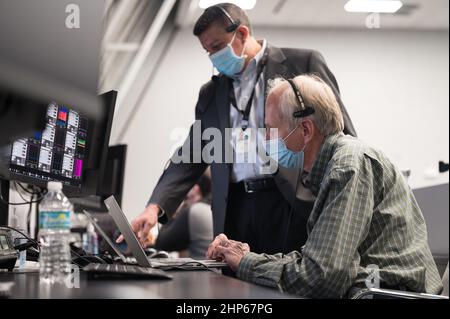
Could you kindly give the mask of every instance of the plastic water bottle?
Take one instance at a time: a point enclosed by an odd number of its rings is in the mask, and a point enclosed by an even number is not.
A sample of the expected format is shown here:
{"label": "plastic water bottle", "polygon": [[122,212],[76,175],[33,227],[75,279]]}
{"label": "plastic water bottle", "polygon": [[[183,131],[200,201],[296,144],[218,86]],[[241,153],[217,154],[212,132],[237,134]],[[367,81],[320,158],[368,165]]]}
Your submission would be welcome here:
{"label": "plastic water bottle", "polygon": [[69,243],[71,223],[71,216],[73,213],[73,207],[66,196],[62,193],[62,184],[59,182],[48,182],[48,192],[42,200],[39,206],[39,233],[38,235],[41,247],[39,262],[40,266],[40,279],[45,282],[52,283],[63,283],[71,272],[71,256]]}

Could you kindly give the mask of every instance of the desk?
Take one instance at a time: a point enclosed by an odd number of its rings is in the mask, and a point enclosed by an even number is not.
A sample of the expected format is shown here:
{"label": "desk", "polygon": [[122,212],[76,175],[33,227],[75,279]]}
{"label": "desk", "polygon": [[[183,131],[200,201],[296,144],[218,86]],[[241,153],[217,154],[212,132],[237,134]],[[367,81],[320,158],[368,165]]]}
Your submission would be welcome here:
{"label": "desk", "polygon": [[80,288],[69,289],[64,286],[51,288],[45,285],[39,285],[39,273],[0,273],[0,282],[15,282],[11,298],[27,299],[32,298],[47,299],[51,298],[66,299],[77,299],[81,298],[92,299],[179,299],[291,299],[296,297],[281,293],[272,289],[251,284],[210,271],[170,271],[169,273],[173,276],[173,280],[135,280],[109,280],[89,279],[85,273],[81,273],[80,282]]}

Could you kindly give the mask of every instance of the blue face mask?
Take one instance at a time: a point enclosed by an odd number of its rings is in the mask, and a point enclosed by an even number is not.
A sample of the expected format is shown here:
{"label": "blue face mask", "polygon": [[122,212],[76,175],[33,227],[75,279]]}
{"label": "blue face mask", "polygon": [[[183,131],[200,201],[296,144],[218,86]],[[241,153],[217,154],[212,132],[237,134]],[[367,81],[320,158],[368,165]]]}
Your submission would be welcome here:
{"label": "blue face mask", "polygon": [[235,32],[232,40],[226,47],[219,51],[214,54],[210,55],[210,58],[213,64],[219,72],[229,77],[232,77],[242,72],[244,68],[245,64],[246,56],[244,55],[245,49],[245,43],[242,54],[241,56],[237,56],[234,51],[232,44],[235,38],[236,34]]}
{"label": "blue face mask", "polygon": [[285,140],[297,129],[295,129],[284,139],[279,138],[265,141],[265,148],[268,155],[281,166],[288,169],[303,169],[304,163],[304,151],[294,152],[288,149],[286,145]]}

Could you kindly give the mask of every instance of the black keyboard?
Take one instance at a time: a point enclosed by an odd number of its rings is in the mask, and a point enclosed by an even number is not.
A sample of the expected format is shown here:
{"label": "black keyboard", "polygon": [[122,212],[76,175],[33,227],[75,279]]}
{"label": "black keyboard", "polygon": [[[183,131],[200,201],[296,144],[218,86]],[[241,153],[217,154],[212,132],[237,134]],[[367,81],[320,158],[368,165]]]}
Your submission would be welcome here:
{"label": "black keyboard", "polygon": [[89,274],[96,275],[104,276],[123,277],[136,277],[143,278],[166,279],[172,279],[172,277],[162,270],[158,269],[150,268],[146,268],[135,265],[109,264],[98,264],[90,263],[82,269]]}

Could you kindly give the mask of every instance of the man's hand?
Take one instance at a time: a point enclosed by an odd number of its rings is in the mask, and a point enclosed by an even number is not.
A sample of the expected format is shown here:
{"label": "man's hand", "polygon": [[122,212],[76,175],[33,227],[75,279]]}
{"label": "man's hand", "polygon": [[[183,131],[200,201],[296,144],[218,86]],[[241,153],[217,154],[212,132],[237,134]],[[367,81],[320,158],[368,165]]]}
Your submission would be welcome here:
{"label": "man's hand", "polygon": [[233,271],[237,271],[237,270],[242,259],[246,254],[250,252],[250,248],[248,244],[236,241],[230,240],[223,234],[217,236],[213,243],[209,246],[207,254],[208,258],[220,260],[225,261],[228,265]]}
{"label": "man's hand", "polygon": [[248,244],[235,241],[230,241],[230,243],[227,247],[219,246],[217,248],[217,252],[224,257],[222,258],[235,273],[239,266],[242,259],[246,254],[250,252],[250,248]]}
{"label": "man's hand", "polygon": [[[140,243],[145,249],[150,243],[149,237],[150,231],[158,222],[158,216],[161,209],[156,205],[150,204],[141,215],[131,222],[131,227],[133,231],[138,239]],[[124,239],[123,235],[120,235],[116,242],[117,243],[121,243]]]}
{"label": "man's hand", "polygon": [[221,234],[220,235],[216,237],[212,243],[208,246],[208,250],[207,251],[206,256],[208,259],[221,260],[221,256],[218,254],[217,249],[218,246],[227,246],[230,242],[225,234]]}

